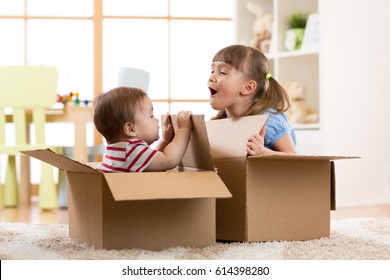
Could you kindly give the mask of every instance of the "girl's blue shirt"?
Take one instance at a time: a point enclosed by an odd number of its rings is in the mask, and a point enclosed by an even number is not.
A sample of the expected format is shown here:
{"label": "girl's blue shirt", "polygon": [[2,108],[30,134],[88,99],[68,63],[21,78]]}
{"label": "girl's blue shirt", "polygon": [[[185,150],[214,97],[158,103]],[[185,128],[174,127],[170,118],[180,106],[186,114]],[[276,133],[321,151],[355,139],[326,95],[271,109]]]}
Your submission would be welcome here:
{"label": "girl's blue shirt", "polygon": [[270,114],[270,115],[265,125],[267,126],[265,137],[264,136],[265,147],[273,150],[273,146],[278,139],[286,134],[290,134],[295,146],[296,144],[296,138],[294,130],[285,113],[275,114],[273,109],[268,109],[262,114]]}

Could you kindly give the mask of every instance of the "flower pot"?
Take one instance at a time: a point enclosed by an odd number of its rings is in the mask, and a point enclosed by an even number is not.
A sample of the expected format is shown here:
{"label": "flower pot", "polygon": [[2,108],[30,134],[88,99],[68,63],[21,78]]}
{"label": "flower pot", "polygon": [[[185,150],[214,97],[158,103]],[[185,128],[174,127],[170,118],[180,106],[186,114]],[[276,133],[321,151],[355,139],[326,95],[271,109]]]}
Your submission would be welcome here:
{"label": "flower pot", "polygon": [[301,46],[304,34],[305,29],[303,28],[294,28],[286,31],[286,34],[284,44],[285,48],[289,51],[298,50],[302,47]]}

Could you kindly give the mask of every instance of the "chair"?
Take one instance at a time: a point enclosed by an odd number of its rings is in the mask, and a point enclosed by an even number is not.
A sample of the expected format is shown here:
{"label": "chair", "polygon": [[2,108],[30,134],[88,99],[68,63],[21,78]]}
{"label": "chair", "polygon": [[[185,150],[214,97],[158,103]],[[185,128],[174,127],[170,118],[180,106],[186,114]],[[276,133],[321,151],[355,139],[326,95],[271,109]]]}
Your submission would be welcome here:
{"label": "chair", "polygon": [[139,69],[135,68],[131,68],[123,67],[119,69],[119,75],[118,86],[120,86],[135,87],[140,88],[146,92],[148,91],[148,88],[150,76],[149,72]]}
{"label": "chair", "polygon": [[[58,74],[56,68],[45,66],[11,66],[7,67],[0,67],[0,154],[7,155],[6,177],[3,189],[3,205],[6,207],[14,207],[18,206],[19,202],[25,204],[30,202],[30,158],[20,154],[19,151],[24,150],[50,148],[58,153],[62,153],[62,147],[49,147],[45,145],[45,125],[46,121],[45,110],[50,107],[56,102],[57,78]],[[57,207],[57,187],[54,181],[52,167],[46,163],[42,163],[41,174],[41,179],[39,187],[39,199],[38,204],[41,209],[52,209]],[[10,123],[12,118],[15,135],[15,143],[8,143],[12,138],[10,134],[11,129],[7,130],[6,127],[7,119]],[[20,160],[20,184],[18,189],[17,172],[17,156]],[[29,126],[30,121],[34,130],[34,139],[29,139],[30,126]],[[6,130],[8,134],[6,138]]]}

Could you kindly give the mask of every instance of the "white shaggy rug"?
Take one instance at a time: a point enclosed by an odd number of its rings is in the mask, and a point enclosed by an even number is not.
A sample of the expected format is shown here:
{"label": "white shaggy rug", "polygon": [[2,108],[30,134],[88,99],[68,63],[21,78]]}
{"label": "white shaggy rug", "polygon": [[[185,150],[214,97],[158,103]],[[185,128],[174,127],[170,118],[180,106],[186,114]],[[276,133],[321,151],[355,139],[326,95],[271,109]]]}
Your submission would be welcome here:
{"label": "white shaggy rug", "polygon": [[80,260],[129,260],[133,259],[144,260],[156,259],[161,260],[201,260],[205,259],[216,260],[282,260],[286,259],[309,260],[390,260],[390,219],[370,218],[353,218],[341,220],[333,220],[331,224],[331,237],[317,240],[293,242],[265,242],[243,243],[220,243],[203,249],[176,247],[157,252],[136,249],[116,250],[97,250],[90,246],[78,243],[68,237],[68,226],[61,224],[36,224],[14,223],[0,223],[0,260],[46,260],[50,259],[61,260],[65,259]]}

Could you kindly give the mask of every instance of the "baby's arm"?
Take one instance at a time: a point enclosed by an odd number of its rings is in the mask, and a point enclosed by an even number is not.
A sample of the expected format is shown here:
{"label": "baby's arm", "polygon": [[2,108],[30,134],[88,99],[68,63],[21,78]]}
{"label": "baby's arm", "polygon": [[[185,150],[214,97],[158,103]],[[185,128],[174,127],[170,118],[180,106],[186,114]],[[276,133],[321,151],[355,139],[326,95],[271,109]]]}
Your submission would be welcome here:
{"label": "baby's arm", "polygon": [[183,157],[188,145],[190,139],[192,127],[191,116],[191,112],[187,111],[180,111],[177,117],[178,129],[171,142],[160,152],[149,166],[144,171],[163,171],[171,169],[175,167],[179,164]]}
{"label": "baby's arm", "polygon": [[156,147],[156,150],[161,151],[163,151],[167,145],[171,142],[174,136],[174,132],[170,117],[169,113],[166,113],[166,114],[163,120],[162,131],[162,138],[158,143]]}

